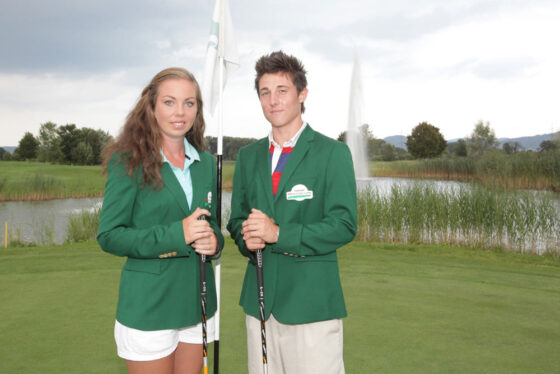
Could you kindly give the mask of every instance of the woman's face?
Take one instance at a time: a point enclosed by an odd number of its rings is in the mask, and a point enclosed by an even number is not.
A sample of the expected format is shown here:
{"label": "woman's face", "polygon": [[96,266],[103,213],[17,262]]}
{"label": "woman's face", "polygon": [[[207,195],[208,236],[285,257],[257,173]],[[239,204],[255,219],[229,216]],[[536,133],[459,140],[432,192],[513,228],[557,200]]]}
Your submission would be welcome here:
{"label": "woman's face", "polygon": [[198,110],[196,96],[196,91],[192,82],[186,79],[176,78],[178,79],[169,79],[162,82],[159,87],[154,111],[158,126],[160,129],[163,141],[175,141],[182,140],[193,125]]}

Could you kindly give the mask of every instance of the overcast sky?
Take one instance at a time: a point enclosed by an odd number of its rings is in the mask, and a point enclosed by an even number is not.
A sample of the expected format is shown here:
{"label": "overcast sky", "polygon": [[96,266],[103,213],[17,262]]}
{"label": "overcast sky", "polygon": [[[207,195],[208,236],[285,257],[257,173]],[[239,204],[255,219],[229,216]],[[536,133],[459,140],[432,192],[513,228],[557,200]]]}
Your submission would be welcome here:
{"label": "overcast sky", "polygon": [[[225,91],[224,134],[230,136],[261,137],[267,134],[269,126],[262,114],[253,85],[255,61],[263,54],[279,49],[299,57],[308,71],[308,95],[305,118],[314,128],[334,138],[347,127],[350,82],[355,49],[360,59],[366,108],[363,118],[377,138],[393,135],[408,135],[418,123],[425,121],[439,128],[446,139],[469,136],[478,120],[488,121],[498,137],[517,137],[560,131],[560,2],[556,0],[304,0],[229,0],[241,66],[230,79]],[[115,136],[143,88],[158,71],[170,66],[182,66],[192,71],[201,82],[214,0],[95,0],[36,0],[14,1],[0,0],[0,146],[15,146],[27,130],[37,136],[40,124],[48,121],[106,130]],[[215,135],[216,129],[210,125],[207,134]]]}

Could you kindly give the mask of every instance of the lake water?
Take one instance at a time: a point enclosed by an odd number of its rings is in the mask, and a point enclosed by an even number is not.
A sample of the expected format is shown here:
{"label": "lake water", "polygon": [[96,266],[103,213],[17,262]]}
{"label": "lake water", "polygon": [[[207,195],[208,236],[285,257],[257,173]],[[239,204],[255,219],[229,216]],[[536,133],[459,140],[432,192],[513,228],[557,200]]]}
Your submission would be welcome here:
{"label": "lake water", "polygon": [[[86,210],[92,210],[100,207],[102,203],[102,198],[85,198],[83,199],[65,199],[45,201],[0,202],[0,246],[4,247],[5,227],[5,222],[8,222],[8,238],[15,237],[24,242],[34,242],[41,243],[46,234],[52,231],[55,243],[60,244],[66,240],[68,221],[71,214],[76,214]],[[400,178],[375,178],[358,179],[357,184],[359,191],[370,186],[374,187],[381,193],[389,193],[393,185],[409,186],[417,183],[434,185],[438,188],[455,190],[468,185],[464,183],[452,181],[445,181],[423,180]],[[225,227],[229,218],[230,210],[231,192],[224,191],[222,195],[222,226],[224,234],[228,234]]]}
{"label": "lake water", "polygon": [[[44,242],[45,236],[52,232],[54,237],[54,243],[59,244],[64,242],[67,236],[67,229],[69,218],[72,214],[77,214],[85,210],[93,210],[101,207],[103,198],[82,198],[80,199],[63,199],[44,201],[30,201],[0,202],[0,247],[4,248],[5,238],[5,222],[8,222],[8,238],[17,238],[23,242],[34,242],[39,243]],[[224,191],[222,194],[222,215],[229,217],[229,210],[231,198],[231,193]],[[224,228],[227,221],[221,224]]]}
{"label": "lake water", "polygon": [[17,238],[23,242],[40,242],[47,232],[52,231],[54,234],[54,242],[60,244],[66,239],[68,221],[71,214],[76,214],[86,210],[92,210],[101,206],[102,198],[82,198],[80,199],[63,199],[44,201],[27,201],[5,202],[0,203],[1,242],[2,248],[4,245],[5,231],[5,222],[8,222],[8,238]]}

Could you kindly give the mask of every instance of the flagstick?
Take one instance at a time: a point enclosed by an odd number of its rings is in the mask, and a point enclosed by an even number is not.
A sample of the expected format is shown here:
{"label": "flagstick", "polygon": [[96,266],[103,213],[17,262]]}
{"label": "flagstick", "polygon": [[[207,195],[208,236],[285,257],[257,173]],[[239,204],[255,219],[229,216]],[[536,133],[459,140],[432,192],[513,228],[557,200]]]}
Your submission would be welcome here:
{"label": "flagstick", "polygon": [[[223,88],[224,70],[225,68],[223,56],[219,56],[219,83],[218,116],[217,158],[217,221],[219,229],[221,230],[221,213],[222,191],[222,176],[223,132]],[[217,299],[217,308],[215,322],[214,360],[214,374],[219,374],[219,345],[220,323],[220,305],[221,283],[221,260],[220,258],[216,261],[215,270],[216,293]]]}

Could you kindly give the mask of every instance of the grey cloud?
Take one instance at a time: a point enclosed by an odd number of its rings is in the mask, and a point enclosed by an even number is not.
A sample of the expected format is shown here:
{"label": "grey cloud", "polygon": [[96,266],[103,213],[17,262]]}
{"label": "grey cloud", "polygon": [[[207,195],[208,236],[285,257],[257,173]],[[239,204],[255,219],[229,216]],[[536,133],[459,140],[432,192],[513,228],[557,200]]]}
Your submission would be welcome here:
{"label": "grey cloud", "polygon": [[0,68],[3,72],[84,71],[100,71],[157,62],[162,56],[162,51],[157,45],[156,40],[168,39],[170,43],[169,49],[178,49],[191,43],[204,43],[207,39],[212,11],[210,2],[193,1],[189,4],[175,1],[111,1],[103,0],[91,2],[57,0],[59,1],[33,1],[11,2],[2,7],[0,18],[0,46],[3,56],[0,60]]}

